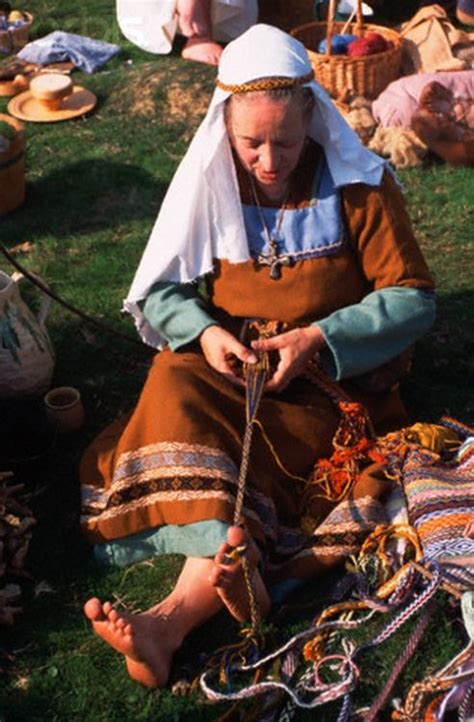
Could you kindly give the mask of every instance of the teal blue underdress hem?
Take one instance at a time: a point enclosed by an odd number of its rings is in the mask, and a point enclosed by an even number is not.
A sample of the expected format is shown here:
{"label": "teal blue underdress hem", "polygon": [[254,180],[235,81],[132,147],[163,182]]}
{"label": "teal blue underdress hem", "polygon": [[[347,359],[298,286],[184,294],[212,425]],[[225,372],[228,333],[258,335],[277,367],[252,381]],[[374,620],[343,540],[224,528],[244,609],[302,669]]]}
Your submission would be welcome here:
{"label": "teal blue underdress hem", "polygon": [[229,524],[217,520],[207,520],[183,525],[165,525],[94,546],[94,557],[101,563],[119,566],[125,566],[164,554],[180,554],[191,557],[212,557],[216,554],[221,543],[226,541]]}
{"label": "teal blue underdress hem", "polygon": [[[166,525],[134,534],[124,538],[94,545],[94,555],[98,563],[123,567],[165,554],[179,554],[189,557],[213,557],[217,552],[219,547],[226,539],[229,525],[218,520],[208,520],[184,525]],[[278,606],[305,584],[305,579],[290,578],[274,584],[268,591],[273,605]]]}

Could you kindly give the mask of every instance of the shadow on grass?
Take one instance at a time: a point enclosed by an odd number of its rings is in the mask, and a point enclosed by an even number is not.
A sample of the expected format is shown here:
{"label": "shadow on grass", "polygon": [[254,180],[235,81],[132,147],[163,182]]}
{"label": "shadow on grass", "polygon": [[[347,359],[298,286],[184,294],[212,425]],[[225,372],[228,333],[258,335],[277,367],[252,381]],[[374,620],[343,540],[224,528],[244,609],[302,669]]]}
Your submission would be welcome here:
{"label": "shadow on grass", "polygon": [[38,180],[28,181],[25,204],[3,221],[0,236],[5,242],[12,241],[17,242],[19,237],[33,239],[49,234],[64,236],[112,229],[126,222],[143,219],[153,220],[166,189],[165,185],[139,166],[100,159],[88,159],[65,165]]}
{"label": "shadow on grass", "polygon": [[465,290],[451,294],[440,293],[438,299],[438,310],[437,319],[433,328],[417,345],[412,374],[404,388],[404,398],[412,419],[436,422],[443,415],[453,416],[466,423],[472,423],[474,419],[474,400],[470,391],[474,384],[474,290]]}

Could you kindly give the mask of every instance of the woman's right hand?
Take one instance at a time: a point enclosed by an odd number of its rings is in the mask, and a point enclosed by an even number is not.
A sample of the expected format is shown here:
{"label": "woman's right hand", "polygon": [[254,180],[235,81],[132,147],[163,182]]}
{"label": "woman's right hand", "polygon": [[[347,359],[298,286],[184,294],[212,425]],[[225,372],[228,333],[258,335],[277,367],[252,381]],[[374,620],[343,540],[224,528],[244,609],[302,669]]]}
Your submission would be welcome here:
{"label": "woman's right hand", "polygon": [[199,339],[202,350],[206,359],[210,366],[227,378],[231,382],[240,386],[244,386],[244,382],[242,378],[237,375],[235,369],[235,358],[244,363],[257,363],[257,356],[249,349],[238,341],[234,336],[218,325],[210,325],[202,333]]}

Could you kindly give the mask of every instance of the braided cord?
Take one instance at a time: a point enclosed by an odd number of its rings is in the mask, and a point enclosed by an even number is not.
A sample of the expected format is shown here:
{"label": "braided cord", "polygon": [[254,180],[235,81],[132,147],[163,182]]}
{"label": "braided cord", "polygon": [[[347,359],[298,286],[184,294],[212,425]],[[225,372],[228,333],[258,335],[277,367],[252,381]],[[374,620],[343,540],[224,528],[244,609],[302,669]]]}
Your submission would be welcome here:
{"label": "braided cord", "polygon": [[238,482],[233,521],[234,525],[238,525],[242,522],[243,512],[243,506],[245,491],[245,486],[248,469],[251,443],[253,435],[253,423],[247,423],[244,434],[242,456]]}
{"label": "braided cord", "polygon": [[[245,491],[254,425],[258,409],[269,370],[268,354],[261,354],[256,364],[248,364],[243,368],[246,382],[246,424],[243,441],[242,455],[236,497],[233,522],[234,526],[243,524],[243,512]],[[261,621],[261,616],[253,579],[252,570],[247,556],[243,554],[241,561],[244,577],[249,599],[251,626],[251,634],[255,635]]]}
{"label": "braided cord", "polygon": [[464,697],[459,706],[458,714],[459,716],[459,722],[469,722],[473,719],[474,709],[474,681],[468,688]]}
{"label": "braided cord", "polygon": [[[474,669],[461,670],[463,666],[472,660],[474,646],[472,642],[442,669],[435,674],[419,682],[414,683],[407,694],[404,707],[400,707],[394,714],[393,718],[399,722],[411,722],[422,718],[422,712],[426,697],[441,693],[442,696],[457,685],[474,679]],[[469,722],[469,719],[465,721],[461,718],[460,722]]]}
{"label": "braided cord", "polygon": [[413,601],[384,628],[373,640],[360,648],[359,652],[365,651],[384,642],[406,622],[433,597],[440,585],[441,577],[439,568],[435,567],[433,577],[421,594],[415,594]]}
{"label": "braided cord", "polygon": [[222,90],[235,94],[250,92],[270,90],[293,87],[303,85],[314,79],[314,69],[304,75],[297,77],[284,77],[262,78],[240,84],[227,84],[218,79],[216,81],[216,86]]}
{"label": "braided cord", "polygon": [[371,707],[368,714],[364,719],[364,722],[375,722],[379,713],[385,704],[400,674],[413,655],[427,628],[434,610],[434,604],[432,602],[425,607],[419,620],[408,641],[404,651],[395,664],[392,671],[387,680],[383,689]]}
{"label": "braided cord", "polygon": [[348,722],[351,716],[352,703],[351,702],[351,694],[346,694],[343,699],[343,702],[336,722]]}

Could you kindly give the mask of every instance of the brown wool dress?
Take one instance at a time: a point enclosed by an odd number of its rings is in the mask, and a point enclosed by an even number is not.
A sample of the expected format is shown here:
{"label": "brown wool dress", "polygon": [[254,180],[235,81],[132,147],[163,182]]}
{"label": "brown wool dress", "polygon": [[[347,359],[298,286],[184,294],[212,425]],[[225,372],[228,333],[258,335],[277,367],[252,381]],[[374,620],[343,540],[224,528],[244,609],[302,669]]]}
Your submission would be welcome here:
{"label": "brown wool dress", "polygon": [[[112,424],[89,447],[80,465],[83,488],[83,529],[88,539],[95,544],[163,525],[181,525],[215,519],[232,524],[245,422],[245,397],[242,389],[234,386],[207,364],[197,344],[177,353],[166,349],[156,355],[140,397],[131,415]],[[270,280],[268,269],[253,261],[237,264],[217,260],[209,285],[211,314],[236,334],[246,318],[277,319],[290,325],[305,325],[364,298],[371,291],[390,286],[432,289],[433,281],[414,238],[399,189],[390,174],[386,173],[379,188],[358,184],[341,189],[341,207],[348,240],[337,254],[304,260],[282,269],[281,279]],[[301,527],[301,520],[307,510],[303,501],[304,484],[294,477],[307,477],[316,459],[332,454],[331,442],[340,418],[337,408],[325,393],[305,378],[297,378],[283,393],[265,393],[257,416],[277,458],[259,429],[255,429],[245,494],[244,511],[246,526],[262,548],[269,568],[281,568],[311,546]],[[353,399],[364,403],[379,434],[401,426],[407,421],[397,388],[377,393],[364,392],[351,380],[342,384]],[[368,499],[362,514],[371,528],[371,495],[379,494],[379,486],[370,484],[358,495]],[[335,505],[322,500],[318,508],[310,510],[319,525]],[[336,544],[328,554],[337,557],[337,552],[354,550],[352,545]],[[307,187],[300,192],[307,197]]]}

